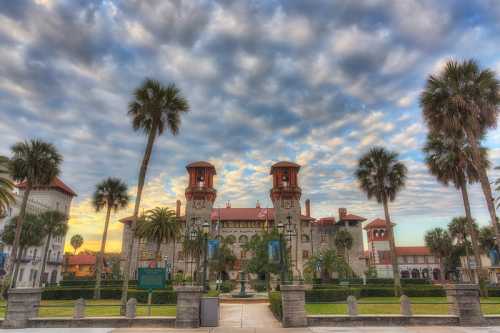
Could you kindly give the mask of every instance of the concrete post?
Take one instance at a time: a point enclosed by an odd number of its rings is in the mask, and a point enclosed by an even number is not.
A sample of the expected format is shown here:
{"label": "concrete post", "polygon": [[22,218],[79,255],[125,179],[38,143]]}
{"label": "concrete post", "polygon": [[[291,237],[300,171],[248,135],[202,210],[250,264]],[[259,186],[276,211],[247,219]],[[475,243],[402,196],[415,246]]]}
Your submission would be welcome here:
{"label": "concrete post", "polygon": [[356,300],[355,296],[350,295],[347,299],[348,313],[349,316],[357,316],[358,314],[357,300]]}
{"label": "concrete post", "polygon": [[28,319],[33,318],[38,316],[38,308],[40,304],[42,289],[38,288],[23,288],[21,289],[9,289],[6,313],[5,319],[3,325],[4,328],[26,328],[28,325]]}
{"label": "concrete post", "polygon": [[82,298],[80,298],[75,301],[73,318],[76,319],[83,319],[85,316],[85,300]]}
{"label": "concrete post", "polygon": [[307,326],[307,318],[305,310],[305,295],[306,285],[280,285],[280,289],[282,298],[282,306],[283,312],[282,323],[283,327],[302,327]]}
{"label": "concrete post", "polygon": [[412,316],[412,307],[411,302],[408,296],[404,295],[403,294],[400,298],[400,307],[401,315],[404,316]]}
{"label": "concrete post", "polygon": [[134,319],[136,316],[136,309],[137,301],[135,298],[131,298],[127,301],[126,308],[126,317],[130,319]]}
{"label": "concrete post", "polygon": [[198,328],[200,325],[200,302],[202,291],[202,286],[177,286],[175,290],[177,294],[176,317],[176,322],[175,324],[176,328]]}
{"label": "concrete post", "polygon": [[460,326],[479,326],[484,324],[484,320],[480,306],[480,301],[479,286],[476,284],[450,284],[445,286],[448,303],[448,310],[449,314],[458,316]]}

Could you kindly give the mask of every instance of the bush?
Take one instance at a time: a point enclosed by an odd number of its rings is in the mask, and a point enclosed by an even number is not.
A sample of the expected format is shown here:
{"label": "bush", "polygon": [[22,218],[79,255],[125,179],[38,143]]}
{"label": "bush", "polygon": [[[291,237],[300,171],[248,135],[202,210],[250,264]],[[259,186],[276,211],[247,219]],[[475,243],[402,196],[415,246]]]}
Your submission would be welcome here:
{"label": "bush", "polygon": [[360,295],[360,288],[336,288],[334,289],[320,289],[306,290],[305,298],[306,302],[310,303],[333,302],[341,302],[346,300],[348,296],[352,295],[359,299]]}
{"label": "bush", "polygon": [[[64,280],[60,281],[59,285],[62,287],[70,287],[74,288],[79,287],[86,287],[91,288],[95,287],[95,280],[83,279],[76,279],[74,280]],[[120,280],[102,280],[101,282],[101,286],[104,287],[121,287],[124,281]],[[129,283],[129,287],[136,287],[137,285],[137,281],[135,280],[130,280]]]}
{"label": "bush", "polygon": [[264,292],[267,290],[267,286],[266,281],[258,280],[252,280],[250,284],[252,288],[253,289],[257,292]]}
{"label": "bush", "polygon": [[224,281],[223,281],[220,287],[220,291],[223,293],[228,293],[234,290],[235,286],[236,286],[236,282],[230,280],[226,280]]}
{"label": "bush", "polygon": [[[47,300],[75,300],[79,298],[89,299],[93,298],[94,288],[45,288],[42,294],[42,299]],[[162,290],[160,291],[154,291],[152,297],[152,304],[176,304],[176,294],[174,291]],[[121,299],[121,289],[117,288],[101,288],[101,299]],[[128,298],[136,298],[138,302],[147,303],[148,293],[144,290],[130,289],[128,293]]]}
{"label": "bush", "polygon": [[282,320],[282,306],[281,293],[279,292],[270,292],[268,296],[270,304],[270,309],[277,319]]}

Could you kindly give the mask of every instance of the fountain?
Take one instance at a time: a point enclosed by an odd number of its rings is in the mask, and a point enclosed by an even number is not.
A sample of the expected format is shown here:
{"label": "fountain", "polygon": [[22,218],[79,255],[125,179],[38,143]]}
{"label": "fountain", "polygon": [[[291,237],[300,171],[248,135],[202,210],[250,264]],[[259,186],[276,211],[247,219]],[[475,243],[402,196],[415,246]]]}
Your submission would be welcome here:
{"label": "fountain", "polygon": [[247,298],[255,296],[253,295],[255,294],[248,293],[246,292],[245,283],[248,282],[248,279],[246,279],[246,275],[245,272],[241,271],[239,273],[239,277],[240,289],[239,293],[236,293],[232,294],[232,297],[235,298]]}

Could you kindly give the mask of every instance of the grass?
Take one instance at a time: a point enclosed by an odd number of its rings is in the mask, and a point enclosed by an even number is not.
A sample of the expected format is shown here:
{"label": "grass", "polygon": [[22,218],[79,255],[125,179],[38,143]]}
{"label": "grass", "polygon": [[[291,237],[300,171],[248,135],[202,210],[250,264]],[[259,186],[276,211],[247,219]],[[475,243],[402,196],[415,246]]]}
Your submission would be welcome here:
{"label": "grass", "polygon": [[[358,310],[359,314],[400,314],[399,298],[395,297],[370,297],[366,298],[362,298],[358,300]],[[413,315],[443,315],[448,314],[448,306],[446,297],[411,297]],[[325,303],[322,304],[306,304],[306,309],[307,313],[313,315],[318,314],[347,315],[347,304]],[[481,298],[481,307],[484,314],[500,314],[500,304],[487,304],[490,303],[500,303],[500,297]],[[418,304],[420,303],[433,303],[431,304]],[[367,303],[378,303],[376,304],[365,304]],[[396,303],[394,304],[385,304],[387,303]]]}
{"label": "grass", "polygon": [[[88,317],[95,317],[120,316],[120,300],[86,300],[86,305],[90,305],[86,308],[85,315]],[[52,300],[48,301],[42,301],[39,311],[39,317],[72,317],[73,315],[74,301],[68,300]],[[151,316],[176,316],[176,305],[155,305],[151,307]],[[147,304],[139,303],[137,305],[137,316],[146,316],[148,309]],[[0,301],[0,317],[5,317],[5,301]]]}

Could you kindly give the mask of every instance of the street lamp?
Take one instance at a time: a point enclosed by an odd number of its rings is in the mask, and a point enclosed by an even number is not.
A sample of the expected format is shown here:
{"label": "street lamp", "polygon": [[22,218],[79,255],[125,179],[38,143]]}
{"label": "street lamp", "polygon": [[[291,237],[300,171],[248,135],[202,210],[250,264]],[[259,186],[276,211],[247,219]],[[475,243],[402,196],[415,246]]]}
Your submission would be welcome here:
{"label": "street lamp", "polygon": [[210,231],[210,227],[209,223],[205,221],[202,226],[202,230],[204,238],[204,258],[203,279],[203,291],[206,292],[208,291],[208,279],[207,275],[208,271],[208,235]]}
{"label": "street lamp", "polygon": [[284,263],[284,253],[285,255],[283,237],[285,226],[280,222],[277,226],[277,227],[279,234],[280,257],[280,275],[281,283],[284,284],[286,277]]}
{"label": "street lamp", "polygon": [[[194,226],[195,225],[191,226],[191,229],[188,234],[188,238],[190,246],[190,248],[192,244],[190,244],[191,242],[196,240],[198,235],[198,233],[196,229],[195,230]],[[195,283],[194,282],[193,262],[193,257],[191,251],[189,251],[190,261],[191,280],[191,284]]]}

